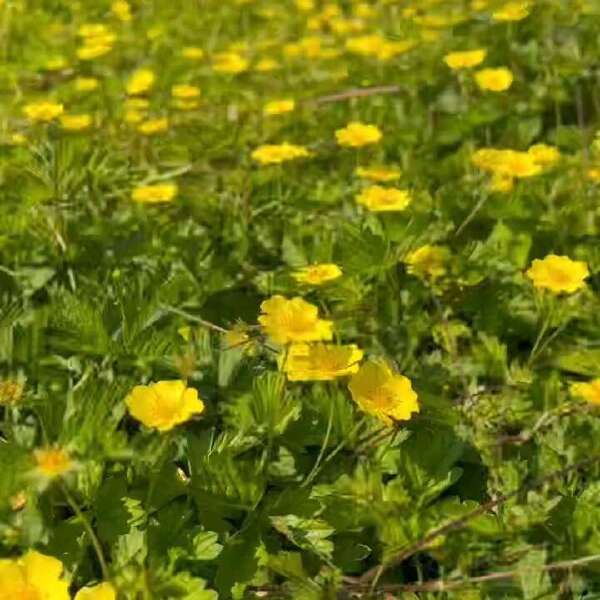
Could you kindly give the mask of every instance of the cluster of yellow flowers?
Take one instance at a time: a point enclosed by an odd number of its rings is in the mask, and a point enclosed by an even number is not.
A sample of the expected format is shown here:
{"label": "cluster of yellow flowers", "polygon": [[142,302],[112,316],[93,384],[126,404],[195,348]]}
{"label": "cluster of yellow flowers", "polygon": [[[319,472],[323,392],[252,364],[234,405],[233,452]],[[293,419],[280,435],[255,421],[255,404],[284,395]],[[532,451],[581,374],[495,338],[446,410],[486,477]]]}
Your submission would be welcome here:
{"label": "cluster of yellow flowers", "polygon": [[[487,68],[479,70],[474,74],[475,81],[479,88],[486,91],[499,92],[505,91],[511,87],[514,78],[511,70],[506,67],[499,67],[497,68]],[[487,49],[475,49],[477,50],[461,51],[452,52],[444,56],[444,62],[453,70],[461,70],[471,68],[477,66],[483,62],[487,55]]]}

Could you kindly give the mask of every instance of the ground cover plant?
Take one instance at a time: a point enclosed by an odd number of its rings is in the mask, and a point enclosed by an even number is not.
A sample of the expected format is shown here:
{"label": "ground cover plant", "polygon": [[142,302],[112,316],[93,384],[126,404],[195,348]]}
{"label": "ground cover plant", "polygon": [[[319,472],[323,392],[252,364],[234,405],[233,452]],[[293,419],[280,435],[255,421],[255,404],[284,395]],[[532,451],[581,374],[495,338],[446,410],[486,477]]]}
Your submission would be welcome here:
{"label": "ground cover plant", "polygon": [[594,0],[0,0],[0,600],[40,600],[432,598],[482,600],[600,598],[600,262],[598,189],[600,172],[600,4]]}

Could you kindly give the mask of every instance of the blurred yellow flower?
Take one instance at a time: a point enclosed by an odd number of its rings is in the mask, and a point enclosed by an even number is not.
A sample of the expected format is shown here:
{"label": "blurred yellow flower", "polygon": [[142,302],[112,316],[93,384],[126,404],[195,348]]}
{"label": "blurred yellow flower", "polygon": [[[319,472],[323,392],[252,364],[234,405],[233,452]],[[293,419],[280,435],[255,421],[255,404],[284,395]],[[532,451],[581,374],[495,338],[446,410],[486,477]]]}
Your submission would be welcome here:
{"label": "blurred yellow flower", "polygon": [[144,94],[151,90],[155,83],[156,77],[153,71],[149,69],[139,69],[131,75],[126,85],[126,90],[128,95],[139,95]]}
{"label": "blurred yellow flower", "polygon": [[497,175],[507,177],[525,178],[535,176],[541,173],[543,169],[541,165],[536,158],[536,152],[523,152],[512,150],[504,150],[489,148],[484,148],[475,152],[472,157],[473,163],[478,167],[484,170],[489,171]]}
{"label": "blurred yellow flower", "polygon": [[336,279],[342,276],[342,270],[338,265],[331,263],[324,263],[307,266],[300,269],[291,275],[296,279],[296,281],[313,285],[319,285]]}
{"label": "blurred yellow flower", "polygon": [[543,144],[538,144],[531,146],[528,150],[528,154],[531,155],[536,163],[543,166],[551,166],[560,160],[561,156],[560,151],[556,147]]}
{"label": "blurred yellow flower", "polygon": [[4,380],[0,380],[0,406],[15,405],[22,399],[24,391],[24,385],[19,381],[11,379],[6,379]]}
{"label": "blurred yellow flower", "polygon": [[281,66],[279,62],[272,58],[266,57],[259,60],[256,64],[254,68],[257,72],[268,72],[279,69]]}
{"label": "blurred yellow flower", "polygon": [[477,66],[483,62],[487,54],[487,50],[483,49],[476,49],[478,50],[452,52],[444,56],[444,61],[451,69],[456,70]]}
{"label": "blurred yellow flower", "polygon": [[280,363],[289,381],[326,381],[358,372],[360,362],[364,353],[355,345],[341,345],[317,343],[315,344],[291,344],[287,354],[280,359]]}
{"label": "blurred yellow flower", "polygon": [[401,211],[407,208],[411,201],[411,197],[408,191],[390,187],[386,188],[378,185],[374,185],[363,189],[361,193],[356,196],[357,203],[364,206],[369,210],[376,212]]}
{"label": "blurred yellow flower", "polygon": [[172,183],[161,183],[163,184],[145,185],[139,186],[132,191],[132,199],[136,202],[147,204],[166,203],[173,201],[177,194],[178,188],[176,184]]}
{"label": "blurred yellow flower", "polygon": [[127,1],[123,0],[117,0],[112,3],[111,8],[112,13],[120,20],[124,22],[128,22],[132,20],[131,7]]}
{"label": "blurred yellow flower", "polygon": [[171,94],[173,98],[184,99],[195,99],[200,97],[201,91],[199,87],[194,85],[184,84],[180,84],[176,85],[173,85],[171,89]]}
{"label": "blurred yellow flower", "polygon": [[117,600],[116,591],[112,584],[108,582],[105,582],[92,587],[86,587],[79,590],[75,596],[74,600]]}
{"label": "blurred yellow flower", "polygon": [[48,71],[58,71],[64,69],[68,67],[68,63],[66,59],[62,56],[58,56],[48,60],[45,65],[45,69]]}
{"label": "blurred yellow flower", "polygon": [[197,390],[193,388],[188,388],[184,382],[180,380],[160,381],[151,385],[143,385],[135,386],[125,400],[128,409],[131,415],[146,426],[162,432],[170,430],[174,427],[189,420],[193,415],[200,414],[204,411],[204,404],[198,396]]}
{"label": "blurred yellow flower", "polygon": [[498,68],[488,68],[475,72],[475,78],[476,82],[480,89],[495,92],[501,92],[510,88],[513,82],[513,73],[507,68],[502,67]]}
{"label": "blurred yellow flower", "polygon": [[70,455],[64,448],[57,447],[52,448],[38,449],[34,451],[33,457],[35,466],[34,471],[35,474],[49,479],[53,479],[64,475],[71,471],[75,468],[75,464]]}
{"label": "blurred yellow flower", "polygon": [[286,99],[282,100],[278,100],[269,102],[264,106],[263,113],[270,116],[273,115],[278,115],[290,112],[295,109],[295,101],[292,99]]}
{"label": "blurred yellow flower", "polygon": [[137,130],[144,135],[150,136],[162,133],[168,130],[169,126],[169,120],[165,116],[160,118],[150,119],[143,122],[138,125]]}
{"label": "blurred yellow flower", "polygon": [[409,420],[413,413],[419,413],[418,397],[412,388],[410,380],[403,375],[395,374],[387,363],[381,360],[369,360],[361,366],[357,373],[352,376],[349,387],[352,397],[360,409],[375,416],[388,425],[392,425],[396,421]]}
{"label": "blurred yellow flower", "polygon": [[181,53],[183,58],[190,60],[201,60],[205,54],[202,48],[191,46],[182,49]]}
{"label": "blurred yellow flower", "polygon": [[99,80],[95,78],[91,77],[78,77],[74,82],[74,86],[76,91],[81,92],[88,92],[93,91],[99,87]]}
{"label": "blurred yellow flower", "polygon": [[518,21],[524,19],[530,14],[531,8],[531,1],[512,1],[506,3],[497,10],[492,13],[493,19],[497,21]]}
{"label": "blurred yellow flower", "polygon": [[29,551],[20,558],[12,559],[0,559],[0,599],[5,600],[70,600],[69,582],[62,578],[63,572],[63,564],[56,558],[44,555],[35,551]]}
{"label": "blurred yellow flower", "polygon": [[395,167],[378,166],[364,167],[360,166],[355,169],[355,174],[359,177],[366,180],[377,182],[391,182],[400,179],[401,175],[401,171]]}
{"label": "blurred yellow flower", "polygon": [[37,122],[49,122],[59,117],[64,112],[64,108],[62,104],[49,101],[41,101],[39,102],[31,103],[24,106],[23,111],[26,117],[31,120]]}
{"label": "blurred yellow flower", "polygon": [[542,260],[538,259],[534,260],[531,267],[527,270],[526,275],[532,280],[534,287],[542,289],[546,289],[556,294],[563,293],[573,293],[585,287],[585,280],[589,275],[588,265],[582,261],[574,261],[566,256],[561,256],[550,254]]}
{"label": "blurred yellow flower", "polygon": [[511,175],[500,173],[495,173],[492,178],[488,187],[491,192],[504,193],[508,193],[514,189],[514,179]]}
{"label": "blurred yellow flower", "polygon": [[407,272],[418,276],[422,278],[428,278],[435,279],[442,276],[446,273],[446,266],[449,256],[449,252],[447,248],[433,245],[423,245],[410,253],[405,260],[407,267]]}
{"label": "blurred yellow flower", "polygon": [[263,165],[279,164],[288,161],[311,156],[311,154],[305,147],[291,144],[287,143],[275,145],[264,145],[260,146],[253,151],[251,157],[256,161]]}
{"label": "blurred yellow flower", "polygon": [[64,130],[71,131],[80,131],[88,129],[92,124],[92,119],[91,115],[87,114],[80,114],[78,115],[72,114],[61,115],[60,119],[61,125]]}
{"label": "blurred yellow flower", "polygon": [[262,314],[257,318],[264,331],[273,342],[279,344],[286,344],[292,342],[305,342],[325,340],[326,341],[332,339],[332,329],[333,323],[319,318],[317,306],[309,303],[299,297],[288,299],[280,295],[276,295],[262,302],[261,307]]}
{"label": "blurred yellow flower", "polygon": [[220,73],[236,74],[241,73],[247,70],[249,66],[249,61],[238,53],[236,52],[223,52],[215,55],[213,61],[213,70]]}
{"label": "blurred yellow flower", "polygon": [[90,60],[101,57],[108,53],[112,50],[112,46],[105,44],[96,43],[92,44],[86,44],[77,49],[77,57],[81,60],[85,61]]}
{"label": "blurred yellow flower", "polygon": [[570,393],[575,396],[580,397],[593,404],[600,405],[600,377],[589,382],[580,382],[571,384],[570,389]]}
{"label": "blurred yellow flower", "polygon": [[360,147],[378,143],[382,138],[382,133],[378,127],[374,125],[366,124],[359,122],[351,122],[344,128],[337,130],[335,134],[337,142],[340,146],[349,147]]}

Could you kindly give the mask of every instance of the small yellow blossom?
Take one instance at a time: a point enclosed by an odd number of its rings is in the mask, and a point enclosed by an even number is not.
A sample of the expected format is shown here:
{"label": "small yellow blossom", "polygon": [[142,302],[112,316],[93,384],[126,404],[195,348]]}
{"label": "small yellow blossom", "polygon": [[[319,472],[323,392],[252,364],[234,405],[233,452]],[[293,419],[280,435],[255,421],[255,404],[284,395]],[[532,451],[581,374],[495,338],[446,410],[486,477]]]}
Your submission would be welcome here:
{"label": "small yellow blossom", "polygon": [[355,169],[355,173],[358,177],[369,181],[385,183],[400,179],[401,175],[401,171],[397,168],[382,166],[378,166],[364,167],[360,166]]}
{"label": "small yellow blossom", "polygon": [[53,448],[39,449],[34,451],[35,474],[49,479],[53,479],[64,475],[71,471],[75,468],[75,463],[67,451],[62,448],[57,447]]}
{"label": "small yellow blossom", "polygon": [[124,22],[128,22],[132,20],[131,10],[131,6],[127,1],[123,0],[117,0],[112,3],[111,8],[112,13],[120,20]]}
{"label": "small yellow blossom", "polygon": [[139,110],[134,109],[130,109],[125,112],[124,119],[126,123],[132,124],[136,124],[140,123],[145,119],[146,113]]}
{"label": "small yellow blossom", "polygon": [[504,150],[489,148],[484,148],[475,152],[472,157],[473,163],[478,167],[484,170],[492,172],[496,175],[513,178],[525,178],[535,176],[541,173],[543,169],[536,159],[535,152],[521,152],[513,150]]}
{"label": "small yellow blossom", "polygon": [[167,203],[173,201],[177,194],[178,190],[177,185],[173,183],[161,183],[163,184],[145,185],[139,186],[132,191],[132,199],[136,202],[147,204]]}
{"label": "small yellow blossom", "polygon": [[165,117],[160,118],[150,119],[143,122],[138,125],[137,130],[144,135],[149,136],[158,134],[167,131],[169,127],[169,120]]}
{"label": "small yellow blossom", "polygon": [[42,101],[25,105],[23,111],[27,118],[36,122],[49,122],[59,117],[64,112],[64,108],[62,104],[49,101]]}
{"label": "small yellow blossom", "polygon": [[336,131],[335,134],[338,145],[346,147],[360,147],[378,143],[382,138],[382,133],[378,127],[374,125],[366,124],[359,122],[351,122],[346,127]]}
{"label": "small yellow blossom", "polygon": [[17,404],[22,399],[24,391],[24,385],[19,381],[11,379],[4,380],[0,380],[0,406],[13,405]]}
{"label": "small yellow blossom", "polygon": [[184,58],[195,61],[200,60],[204,57],[205,54],[202,48],[191,46],[182,49],[181,55]]}
{"label": "small yellow blossom", "polygon": [[146,426],[162,432],[170,430],[174,427],[189,420],[193,415],[200,414],[204,411],[204,404],[199,397],[196,389],[187,387],[183,381],[178,380],[160,381],[151,385],[143,385],[135,386],[125,400],[126,404],[131,415]]}
{"label": "small yellow blossom", "polygon": [[534,287],[542,289],[546,289],[556,294],[564,292],[570,294],[575,292],[586,286],[584,280],[590,275],[587,264],[582,261],[574,261],[568,257],[551,254],[547,256],[542,260],[538,259],[534,260],[531,267],[527,270],[526,275],[532,280]]}
{"label": "small yellow blossom", "polygon": [[395,374],[386,362],[379,360],[370,360],[361,366],[357,373],[353,375],[349,385],[349,389],[353,399],[362,410],[377,417],[387,425],[391,425],[396,421],[410,420],[413,413],[419,413],[418,397],[412,388],[410,380],[403,375]]}
{"label": "small yellow blossom", "polygon": [[61,125],[64,130],[73,132],[78,131],[82,131],[88,129],[92,124],[92,119],[91,115],[87,114],[72,115],[66,114],[68,115],[62,115],[60,118]]}
{"label": "small yellow blossom", "polygon": [[483,49],[476,49],[478,50],[452,52],[444,56],[444,62],[453,70],[457,70],[477,66],[483,62],[487,54],[487,50]]}
{"label": "small yellow blossom", "polygon": [[172,86],[171,90],[171,94],[173,98],[190,100],[188,99],[196,99],[200,97],[201,93],[200,88],[194,85],[184,84],[180,84]]}
{"label": "small yellow blossom", "polygon": [[263,165],[267,165],[278,164],[295,159],[308,157],[312,155],[305,147],[286,143],[275,145],[264,145],[260,146],[253,151],[251,157],[256,161]]}
{"label": "small yellow blossom", "polygon": [[337,279],[342,276],[342,270],[338,265],[330,263],[324,263],[307,266],[300,269],[293,274],[294,279],[299,282],[314,285],[319,285]]}
{"label": "small yellow blossom", "polygon": [[93,39],[104,38],[108,35],[110,35],[110,31],[104,24],[100,23],[83,23],[79,28],[77,32],[78,36],[85,39]]}
{"label": "small yellow blossom", "polygon": [[538,144],[531,146],[528,150],[528,154],[531,155],[536,163],[543,166],[550,166],[559,161],[561,157],[560,152],[556,147],[543,144]]}
{"label": "small yellow blossom", "polygon": [[501,92],[510,88],[513,82],[513,73],[507,68],[502,67],[498,68],[488,68],[475,72],[475,81],[480,89],[495,92]]}
{"label": "small yellow blossom", "polygon": [[236,52],[223,52],[215,55],[213,62],[213,70],[220,73],[236,74],[241,73],[247,70],[249,66],[249,61],[238,53]]}
{"label": "small yellow blossom", "polygon": [[333,322],[319,318],[317,306],[309,303],[299,297],[288,299],[280,295],[276,295],[262,302],[261,307],[262,314],[257,318],[264,331],[275,344],[286,344],[292,342],[329,341],[332,337],[332,330]]}
{"label": "small yellow blossom", "polygon": [[411,197],[408,191],[390,187],[385,187],[374,185],[363,189],[361,193],[356,196],[357,203],[364,206],[369,210],[376,212],[401,211],[407,208],[411,201]]}
{"label": "small yellow blossom", "polygon": [[259,60],[253,68],[258,72],[270,72],[278,69],[282,67],[279,62],[272,58],[266,57]]}
{"label": "small yellow blossom", "polygon": [[139,69],[132,74],[127,83],[126,90],[128,95],[140,95],[149,92],[155,84],[156,77],[153,71],[149,69]]}
{"label": "small yellow blossom", "polygon": [[95,78],[89,77],[78,77],[74,82],[74,87],[77,92],[88,92],[96,90],[99,86],[99,80]]}
{"label": "small yellow blossom", "polygon": [[524,19],[530,14],[531,8],[531,3],[528,1],[511,1],[502,6],[497,10],[492,13],[493,19],[497,21],[518,21]]}
{"label": "small yellow blossom", "polygon": [[424,245],[411,252],[405,259],[407,266],[407,272],[418,276],[422,278],[428,278],[435,279],[442,276],[446,273],[446,266],[449,256],[449,252],[447,248],[433,245]]}
{"label": "small yellow blossom", "polygon": [[278,115],[290,112],[295,109],[295,101],[292,99],[283,99],[285,100],[280,100],[268,102],[265,106],[263,110],[264,114],[269,116],[274,115]]}
{"label": "small yellow blossom", "polygon": [[112,45],[96,43],[91,44],[86,44],[77,49],[77,56],[80,60],[85,61],[92,60],[98,58],[107,54],[112,50]]}
{"label": "small yellow blossom", "polygon": [[289,381],[327,381],[356,373],[364,353],[355,345],[341,345],[317,343],[315,344],[292,344],[286,356],[282,357],[280,363]]}
{"label": "small yellow blossom", "polygon": [[589,382],[583,382],[573,383],[570,387],[571,394],[575,396],[580,397],[593,404],[600,406],[600,377]]}
{"label": "small yellow blossom", "polygon": [[596,182],[600,182],[600,168],[594,167],[589,169],[586,172],[586,177],[592,181]]}
{"label": "small yellow blossom", "polygon": [[44,555],[35,551],[29,551],[20,558],[12,559],[0,559],[0,599],[5,600],[69,600],[69,582],[62,577],[64,568],[62,563],[56,558]]}

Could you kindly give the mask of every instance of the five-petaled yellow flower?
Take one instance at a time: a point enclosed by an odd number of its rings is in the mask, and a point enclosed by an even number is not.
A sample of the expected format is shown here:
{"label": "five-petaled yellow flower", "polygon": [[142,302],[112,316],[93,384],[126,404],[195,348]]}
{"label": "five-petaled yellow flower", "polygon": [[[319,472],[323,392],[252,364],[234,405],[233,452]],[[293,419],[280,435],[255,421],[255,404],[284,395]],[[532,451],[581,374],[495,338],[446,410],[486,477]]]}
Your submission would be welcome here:
{"label": "five-petaled yellow flower", "polygon": [[433,245],[424,245],[411,252],[405,259],[407,266],[407,272],[418,276],[422,278],[428,278],[435,279],[442,276],[446,273],[446,264],[449,256],[449,252],[447,248]]}
{"label": "five-petaled yellow flower", "polygon": [[369,210],[376,212],[401,211],[407,208],[411,201],[411,197],[409,191],[390,187],[384,187],[375,185],[363,189],[361,193],[356,196],[357,203],[363,205]]}
{"label": "five-petaled yellow flower", "polygon": [[337,143],[341,146],[355,148],[378,143],[382,138],[382,133],[378,127],[374,125],[357,122],[351,122],[344,128],[340,129],[335,132]]}
{"label": "five-petaled yellow flower", "polygon": [[331,341],[333,322],[319,318],[317,306],[309,303],[300,297],[288,299],[280,295],[276,295],[262,302],[261,307],[262,314],[257,318],[265,333],[275,344],[286,344],[292,342]]}
{"label": "five-petaled yellow flower", "polygon": [[74,599],[75,600],[116,600],[116,591],[113,585],[107,581],[92,587],[85,587],[78,591]]}
{"label": "five-petaled yellow flower", "polygon": [[287,354],[280,361],[284,371],[290,381],[325,381],[356,373],[364,352],[355,345],[340,345],[316,343],[314,344],[292,344]]}
{"label": "five-petaled yellow flower", "polygon": [[452,70],[456,70],[468,68],[476,66],[483,62],[487,54],[487,50],[483,49],[475,49],[477,50],[465,51],[460,51],[452,52],[444,56],[444,61]]}
{"label": "five-petaled yellow flower", "polygon": [[213,70],[217,72],[231,74],[236,74],[241,73],[247,70],[249,66],[249,61],[238,53],[236,52],[223,52],[215,55],[213,62]]}
{"label": "five-petaled yellow flower", "polygon": [[174,427],[189,420],[193,416],[204,411],[204,404],[198,396],[197,390],[193,388],[188,388],[184,382],[180,380],[160,381],[151,385],[143,385],[135,386],[125,400],[126,404],[131,415],[146,426],[162,432],[170,430]]}
{"label": "five-petaled yellow flower", "polygon": [[499,92],[505,91],[511,87],[514,78],[512,72],[507,67],[501,67],[499,68],[488,68],[480,70],[475,73],[475,80],[479,88],[486,91]]}
{"label": "five-petaled yellow flower", "polygon": [[527,270],[526,275],[532,280],[534,287],[542,289],[546,289],[556,294],[563,293],[573,293],[585,287],[585,280],[589,275],[588,265],[582,261],[575,261],[566,256],[561,256],[552,254],[547,256],[543,260],[537,259],[534,260],[531,267]]}
{"label": "five-petaled yellow flower", "polygon": [[292,275],[296,281],[313,285],[319,285],[339,278],[342,274],[342,270],[338,265],[331,263],[322,263],[301,268]]}
{"label": "five-petaled yellow flower", "polygon": [[357,373],[352,376],[349,387],[353,399],[362,410],[377,417],[390,426],[396,421],[409,420],[413,413],[419,413],[418,397],[412,388],[410,380],[405,376],[394,373],[387,362],[380,360],[369,360],[361,366]]}
{"label": "five-petaled yellow flower", "polygon": [[149,69],[139,69],[132,74],[127,82],[126,89],[128,95],[139,95],[144,94],[151,90],[155,83],[156,77],[153,71]]}
{"label": "five-petaled yellow flower", "polygon": [[264,106],[263,113],[268,116],[278,115],[286,113],[291,112],[295,109],[295,101],[292,99],[286,99],[282,100],[278,100],[269,102]]}
{"label": "five-petaled yellow flower", "polygon": [[269,144],[260,146],[253,151],[251,156],[256,161],[263,165],[281,164],[281,163],[300,158],[309,157],[311,154],[305,147],[291,144],[286,142],[278,145]]}
{"label": "five-petaled yellow flower", "polygon": [[71,457],[68,451],[63,448],[57,447],[48,447],[50,448],[38,449],[33,452],[34,464],[34,473],[41,477],[49,479],[54,479],[62,476],[70,472],[76,467],[76,463]]}
{"label": "five-petaled yellow flower", "polygon": [[44,555],[35,551],[29,551],[20,558],[12,559],[0,559],[0,599],[5,600],[70,600],[69,590],[69,582],[62,577],[64,568],[61,561],[53,557]]}
{"label": "five-petaled yellow flower", "polygon": [[32,121],[39,122],[49,122],[59,117],[64,111],[64,107],[62,104],[49,101],[42,101],[28,104],[23,108],[24,115]]}
{"label": "five-petaled yellow flower", "polygon": [[370,181],[383,183],[398,180],[401,176],[401,171],[398,169],[393,167],[379,166],[364,167],[360,166],[355,169],[355,174],[360,178]]}
{"label": "five-petaled yellow flower", "polygon": [[172,183],[164,183],[160,184],[148,185],[139,186],[132,191],[132,199],[136,202],[148,204],[167,203],[173,201],[177,194],[178,188],[176,184]]}
{"label": "five-petaled yellow flower", "polygon": [[571,384],[570,389],[571,394],[575,396],[580,397],[593,404],[600,405],[600,377],[589,382],[580,382]]}

